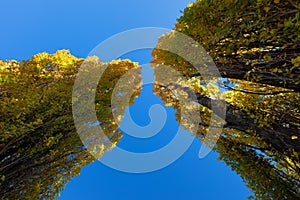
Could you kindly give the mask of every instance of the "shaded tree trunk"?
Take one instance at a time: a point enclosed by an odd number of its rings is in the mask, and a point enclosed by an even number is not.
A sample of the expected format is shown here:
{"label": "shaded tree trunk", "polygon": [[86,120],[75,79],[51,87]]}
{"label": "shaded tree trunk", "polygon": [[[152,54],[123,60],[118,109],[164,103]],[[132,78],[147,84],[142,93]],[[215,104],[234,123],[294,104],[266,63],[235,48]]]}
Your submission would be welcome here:
{"label": "shaded tree trunk", "polygon": [[225,128],[233,128],[244,132],[248,130],[253,130],[257,135],[274,148],[279,152],[283,152],[290,149],[294,149],[296,152],[300,152],[300,140],[293,140],[292,135],[300,137],[299,129],[294,127],[290,128],[281,126],[277,126],[276,129],[265,127],[261,127],[256,123],[254,121],[245,111],[226,102],[221,100],[216,100],[211,98],[206,95],[201,94],[197,93],[197,99],[200,104],[208,108],[212,109],[212,101],[218,106],[214,110],[216,115],[219,115],[225,104],[226,106],[226,115],[225,122],[226,120]]}

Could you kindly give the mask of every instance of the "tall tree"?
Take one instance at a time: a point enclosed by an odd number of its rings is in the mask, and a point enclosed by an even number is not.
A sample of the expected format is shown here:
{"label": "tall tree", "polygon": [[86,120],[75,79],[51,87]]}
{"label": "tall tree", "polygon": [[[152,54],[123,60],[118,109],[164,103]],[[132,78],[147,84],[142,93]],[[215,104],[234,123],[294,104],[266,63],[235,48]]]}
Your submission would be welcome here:
{"label": "tall tree", "polygon": [[[184,84],[182,80],[167,86],[155,85],[154,91],[164,102],[166,106],[172,106],[177,110],[176,114],[176,118],[185,129],[189,130],[203,142],[210,128],[221,128],[222,133],[214,149],[220,154],[220,158],[236,172],[241,175],[246,184],[253,192],[257,199],[296,199],[300,198],[299,187],[300,189],[300,160],[298,148],[299,142],[299,131],[294,133],[289,139],[290,134],[282,136],[280,131],[275,128],[279,126],[275,122],[272,124],[276,117],[266,117],[266,113],[263,106],[261,111],[252,110],[251,114],[242,109],[257,107],[256,101],[259,101],[258,108],[260,104],[267,106],[274,113],[280,112],[285,107],[284,103],[281,98],[277,103],[269,104],[270,99],[267,97],[261,99],[252,94],[247,94],[240,92],[227,91],[221,94],[217,86],[212,84],[205,87],[199,84],[199,79],[193,79],[193,81],[186,79]],[[197,131],[194,131],[194,115],[188,115],[190,109],[196,109],[188,104],[181,104],[179,100],[182,96],[188,96],[190,93],[196,93],[199,104],[197,109],[201,119]],[[227,113],[224,126],[220,127],[220,120],[212,121],[212,115],[218,115],[218,107],[212,112],[211,107],[212,101],[217,101],[216,104],[226,104]],[[159,83],[163,82],[159,79],[163,73],[160,71],[158,66],[155,67],[155,80]],[[244,104],[245,106],[236,106],[231,102],[235,97],[237,100],[236,105]],[[296,118],[289,118],[281,120],[300,121]],[[240,98],[241,95],[246,95],[245,99]],[[262,114],[266,118],[261,118]],[[184,123],[180,122],[184,119]],[[219,95],[218,99],[215,98]]]}
{"label": "tall tree", "polygon": [[95,101],[97,117],[105,134],[111,142],[96,141],[99,150],[97,159],[114,146],[120,139],[122,134],[118,129],[118,124],[114,118],[121,119],[123,114],[119,111],[117,116],[113,117],[111,101],[114,88],[120,78],[130,70],[134,70],[127,81],[133,82],[137,91],[129,98],[132,105],[134,97],[138,95],[141,79],[139,75],[140,70],[137,64],[127,60],[108,63],[101,63],[96,56],[85,59],[74,57],[66,49],[53,54],[43,53],[35,55],[29,60],[18,62],[13,60],[6,62],[0,60],[0,131],[1,140],[0,145],[0,167],[1,175],[0,196],[4,199],[54,199],[64,187],[65,183],[74,176],[79,174],[82,167],[94,161],[95,157],[90,154],[76,132],[72,112],[72,93],[76,74],[83,63],[100,67],[107,66],[97,88]]}
{"label": "tall tree", "polygon": [[[184,96],[196,95],[201,118],[198,130],[193,133],[203,141],[210,127],[222,129],[222,134],[214,149],[220,154],[220,158],[240,174],[257,199],[299,199],[300,175],[300,120],[299,109],[300,89],[299,85],[300,75],[300,49],[299,2],[285,1],[261,0],[239,1],[201,0],[191,4],[183,11],[183,16],[178,19],[175,30],[185,34],[204,47],[213,60],[223,78],[213,77],[208,82],[205,69],[199,73],[199,69],[215,65],[208,59],[203,59],[195,50],[196,43],[188,43],[182,40],[179,33],[173,32],[163,35],[159,40],[157,47],[153,51],[153,57],[152,66],[155,71],[155,85],[154,92],[163,99],[166,105],[170,105],[177,109],[176,117],[179,121],[190,116],[191,119],[181,123],[186,129],[193,130],[193,116],[182,115],[182,110],[191,109],[189,105],[180,104],[179,97]],[[161,85],[166,71],[165,64],[183,75],[171,84]],[[214,115],[221,116],[221,110],[226,107],[225,123],[219,123],[223,120],[211,121]],[[171,47],[179,52],[183,52],[184,57],[166,50]],[[184,58],[193,58],[192,62]],[[212,110],[212,104],[218,105]],[[199,61],[195,59],[198,55]]]}

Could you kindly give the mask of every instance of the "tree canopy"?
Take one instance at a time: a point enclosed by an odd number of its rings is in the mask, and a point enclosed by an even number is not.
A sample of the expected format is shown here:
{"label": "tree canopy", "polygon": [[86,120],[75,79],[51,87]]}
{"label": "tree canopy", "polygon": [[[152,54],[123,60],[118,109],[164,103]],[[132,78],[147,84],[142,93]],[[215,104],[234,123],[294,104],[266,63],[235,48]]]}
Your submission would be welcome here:
{"label": "tree canopy", "polygon": [[[214,149],[220,154],[220,158],[241,176],[247,185],[254,193],[256,199],[300,199],[300,110],[300,88],[299,84],[300,76],[300,24],[299,19],[300,5],[298,1],[254,0],[247,1],[217,0],[199,0],[194,3],[190,3],[176,23],[175,30],[161,37],[156,48],[152,51],[153,57],[152,66],[155,71],[155,84],[154,92],[163,99],[166,105],[173,106],[177,111],[177,120],[181,120],[187,116],[181,116],[182,111],[191,107],[184,105],[180,105],[178,91],[183,94],[193,94],[197,95],[198,108],[201,118],[198,129],[195,135],[203,141],[210,127],[218,128],[222,128],[222,133]],[[195,46],[201,44],[214,62],[222,77],[215,77],[208,81],[203,77],[199,68],[206,68],[213,65],[209,60],[195,54]],[[161,70],[164,65],[169,66],[183,75],[177,82],[165,86],[160,85],[162,74],[168,73]],[[194,59],[198,56],[199,60],[193,63],[174,53],[164,50],[166,46],[173,45],[173,49],[180,49]],[[213,115],[219,115],[218,111],[226,106],[226,114],[224,126],[220,127],[220,121],[211,121]],[[178,32],[183,33],[192,38],[196,43],[184,44]],[[184,128],[191,130],[193,124],[185,123]],[[219,106],[212,111],[212,103]]]}
{"label": "tree canopy", "polygon": [[[122,133],[118,130],[118,126],[112,113],[111,101],[113,90],[119,79],[131,69],[135,69],[135,73],[131,74],[130,80],[136,85],[137,91],[131,96],[130,103],[132,105],[134,97],[138,95],[141,79],[139,75],[140,69],[138,65],[128,60],[120,60],[107,63],[102,63],[96,56],[85,59],[75,57],[64,49],[53,54],[43,53],[35,55],[29,60],[18,62],[14,60],[8,61],[0,61],[0,127],[1,175],[0,196],[4,199],[54,199],[64,187],[65,183],[73,177],[79,174],[82,167],[94,161],[95,157],[89,153],[76,132],[72,112],[72,92],[76,74],[83,63],[90,64],[100,67],[107,65],[106,69],[97,88],[95,103],[97,111],[97,117],[106,136],[110,139],[109,143],[103,141],[97,144],[101,150],[97,159],[105,152],[111,149],[120,140]],[[118,112],[117,118],[122,119],[123,112]]]}
{"label": "tree canopy", "polygon": [[299,55],[300,35],[299,1],[267,0],[234,1],[230,0],[220,1],[222,0],[201,0],[191,4],[183,11],[183,15],[177,21],[175,30],[179,31],[191,37],[200,43],[213,59],[223,77],[241,79],[264,84],[286,88],[298,92],[300,91],[300,59]]}
{"label": "tree canopy", "polygon": [[[162,36],[152,53],[153,59],[150,65],[154,68],[155,80],[154,93],[162,99],[166,105],[176,108],[176,118],[184,129],[189,130],[203,142],[211,128],[221,130],[221,135],[213,149],[219,153],[219,158],[239,174],[254,194],[253,199],[300,199],[300,47],[300,2],[289,0],[198,0],[188,5],[177,22],[173,31]],[[117,60],[106,63],[101,62],[98,57],[78,58],[72,55],[65,49],[52,54],[40,53],[25,61],[0,61],[0,196],[4,199],[54,199],[73,176],[79,175],[81,168],[99,158],[113,147],[120,141],[122,134],[118,128],[126,106],[133,104],[134,98],[139,95],[141,81],[139,64],[126,60]],[[103,71],[94,99],[97,121],[74,121],[72,106],[88,104],[90,100],[87,93],[79,93],[74,97],[74,83],[82,65],[91,66],[90,71],[81,70],[83,77],[88,80],[98,73],[99,69]],[[88,143],[83,143],[76,130],[78,122],[81,127],[100,125],[106,138],[93,137],[88,131],[84,136],[89,138]],[[222,76],[209,76],[211,80],[205,78],[214,64]],[[193,62],[175,53],[166,50],[170,45],[188,58],[192,58]],[[196,42],[188,43],[181,40],[179,33],[184,33]],[[90,110],[84,106],[79,109],[79,115],[89,115]],[[200,121],[188,113],[195,109],[200,116]],[[206,50],[199,53],[194,51],[199,44]],[[183,76],[173,76],[169,67]],[[226,118],[222,119],[221,109],[226,109]],[[194,100],[192,103],[182,103],[182,99]],[[82,87],[88,87],[91,83],[87,81]],[[200,124],[195,130],[195,119]],[[212,59],[204,59],[208,54]],[[189,98],[193,94],[195,98]]]}

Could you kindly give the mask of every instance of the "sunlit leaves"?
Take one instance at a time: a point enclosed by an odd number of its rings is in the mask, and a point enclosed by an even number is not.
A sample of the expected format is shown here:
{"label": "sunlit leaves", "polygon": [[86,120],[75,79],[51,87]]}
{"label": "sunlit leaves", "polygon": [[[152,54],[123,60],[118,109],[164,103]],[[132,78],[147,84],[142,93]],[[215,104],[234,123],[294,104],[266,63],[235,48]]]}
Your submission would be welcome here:
{"label": "sunlit leaves", "polygon": [[[126,81],[132,82],[136,90],[140,89],[139,65],[128,60],[120,60],[109,63],[101,63],[97,57],[84,59],[75,57],[66,50],[61,50],[53,54],[43,53],[35,55],[29,60],[18,62],[14,60],[8,61],[0,61],[0,149],[1,153],[0,196],[5,199],[54,199],[73,176],[79,175],[81,168],[96,159],[89,154],[83,145],[75,129],[72,111],[72,95],[75,78],[79,68],[84,61],[93,60],[99,67],[107,65],[108,67],[100,81],[97,89],[95,103],[97,116],[106,135],[111,142],[106,144],[102,142],[96,146],[101,150],[100,155],[114,147],[122,135],[112,114],[111,100],[114,87],[122,76],[132,69],[137,71]],[[134,91],[128,100],[132,105],[134,97],[138,95],[139,91]],[[117,117],[122,118],[123,113],[119,112]],[[127,89],[125,84],[122,90]]]}
{"label": "sunlit leaves", "polygon": [[[254,193],[256,199],[299,199],[300,149],[300,114],[300,93],[300,60],[300,34],[299,3],[291,1],[267,0],[234,1],[230,0],[200,0],[187,6],[182,15],[177,21],[175,30],[184,33],[200,43],[213,59],[222,76],[228,78],[226,81],[218,80],[210,80],[216,83],[210,83],[203,81],[203,76],[192,64],[175,54],[159,49],[162,44],[172,43],[173,38],[166,34],[160,38],[157,47],[153,51],[153,67],[156,71],[160,64],[166,65],[182,74],[188,83],[189,89],[198,94],[200,120],[197,135],[201,140],[205,137],[212,113],[210,101],[220,100],[226,102],[227,110],[226,123],[222,132],[222,136],[215,149],[220,154],[220,158],[240,174],[248,186]],[[172,92],[163,87],[156,86],[155,93],[162,98],[167,105],[172,105],[178,112],[182,109],[188,109],[178,104],[172,97]],[[187,50],[185,53],[190,55],[194,53]],[[187,84],[181,87],[186,88]],[[186,123],[186,128],[190,125]]]}
{"label": "sunlit leaves", "polygon": [[[183,15],[177,21],[175,30],[179,31],[191,37],[196,41],[200,43],[214,60],[219,70],[224,77],[240,79],[277,86],[285,87],[293,90],[300,91],[300,67],[292,63],[294,59],[299,56],[300,34],[299,5],[291,1],[257,0],[246,1],[216,0],[202,0],[190,5],[184,10]],[[153,54],[156,60],[164,59],[166,63],[179,70],[192,68],[191,64],[184,61],[168,52],[160,52],[160,50],[155,50]],[[182,71],[190,76],[196,71]],[[170,58],[171,58],[179,64],[170,63]],[[171,40],[163,37],[159,40]]]}

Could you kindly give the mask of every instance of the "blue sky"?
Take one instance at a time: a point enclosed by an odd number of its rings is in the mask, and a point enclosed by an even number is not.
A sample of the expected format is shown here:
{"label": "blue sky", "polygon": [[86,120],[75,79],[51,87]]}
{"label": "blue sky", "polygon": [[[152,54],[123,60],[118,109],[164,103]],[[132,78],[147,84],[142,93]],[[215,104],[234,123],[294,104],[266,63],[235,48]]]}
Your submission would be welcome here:
{"label": "blue sky", "polygon": [[[52,53],[60,49],[70,49],[72,54],[81,57],[86,57],[91,50],[101,42],[113,35],[133,28],[146,27],[152,27],[173,28],[176,19],[181,15],[180,11],[190,2],[185,0],[175,3],[170,0],[164,0],[140,1],[136,0],[126,1],[119,1],[115,0],[105,1],[96,0],[74,1],[66,0],[62,1],[54,0],[50,1],[30,0],[26,1],[16,0],[4,0],[0,2],[1,14],[0,60],[10,59],[21,60],[28,59],[33,55],[44,51]],[[150,173],[142,174],[133,174],[120,172],[103,165],[97,161],[82,169],[81,175],[71,180],[66,186],[59,199],[65,200],[72,199],[207,199],[246,199],[250,194],[239,176],[222,162],[217,161],[218,154],[212,152],[202,160],[197,157],[201,144],[196,138],[188,151],[178,160],[164,169]],[[175,110],[166,107],[168,119],[166,125],[160,133],[150,139],[145,140],[133,138],[125,134],[122,140],[118,145],[125,149],[140,152],[149,151],[162,146],[172,139],[178,129],[178,125],[174,116]],[[152,93],[152,85],[145,85],[142,90],[141,95],[130,109],[131,117],[141,126],[149,124],[148,109],[152,104],[162,104],[161,100]],[[149,62],[151,50],[149,49],[122,56],[122,58],[129,58],[142,64]]]}

